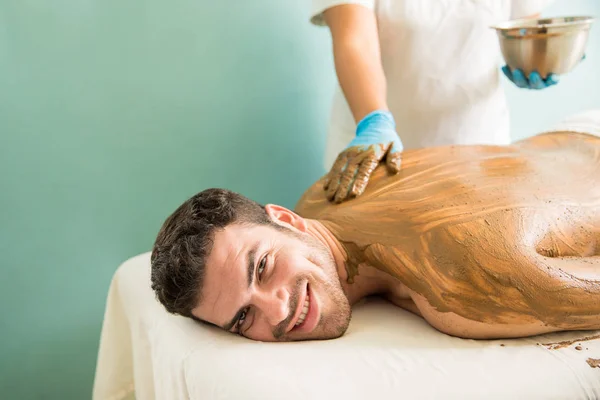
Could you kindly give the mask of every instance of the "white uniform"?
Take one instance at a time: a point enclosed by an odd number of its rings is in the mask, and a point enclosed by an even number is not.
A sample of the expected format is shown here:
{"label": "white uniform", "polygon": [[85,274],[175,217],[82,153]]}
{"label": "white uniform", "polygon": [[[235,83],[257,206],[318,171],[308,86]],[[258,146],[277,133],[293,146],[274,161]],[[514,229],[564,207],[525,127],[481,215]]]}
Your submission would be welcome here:
{"label": "white uniform", "polygon": [[600,109],[592,109],[568,116],[550,130],[547,132],[557,132],[566,131],[584,133],[600,137]]}
{"label": "white uniform", "polygon": [[[396,121],[397,130],[405,149],[455,144],[506,144],[510,142],[508,109],[500,80],[502,60],[496,33],[490,26],[501,21],[538,14],[552,0],[332,0],[312,0],[312,23],[324,26],[323,11],[339,4],[359,4],[375,11],[378,24],[382,63],[388,86],[388,105]],[[336,157],[354,137],[356,125],[342,91],[337,85],[331,115],[325,165],[330,168]]]}

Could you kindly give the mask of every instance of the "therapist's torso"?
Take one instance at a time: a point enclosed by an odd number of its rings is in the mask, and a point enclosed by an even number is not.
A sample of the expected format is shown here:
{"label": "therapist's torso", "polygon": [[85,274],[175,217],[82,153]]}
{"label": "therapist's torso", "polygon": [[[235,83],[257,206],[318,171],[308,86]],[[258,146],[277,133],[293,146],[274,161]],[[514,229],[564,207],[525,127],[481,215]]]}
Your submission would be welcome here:
{"label": "therapist's torso", "polygon": [[[396,120],[397,130],[405,149],[456,144],[506,144],[510,142],[508,109],[500,80],[501,59],[496,33],[490,26],[511,17],[511,0],[375,0],[362,2],[374,7],[378,23],[382,62],[388,86],[388,105]],[[338,155],[354,137],[356,125],[339,85],[336,89],[330,122],[326,156],[326,163],[329,167]]]}

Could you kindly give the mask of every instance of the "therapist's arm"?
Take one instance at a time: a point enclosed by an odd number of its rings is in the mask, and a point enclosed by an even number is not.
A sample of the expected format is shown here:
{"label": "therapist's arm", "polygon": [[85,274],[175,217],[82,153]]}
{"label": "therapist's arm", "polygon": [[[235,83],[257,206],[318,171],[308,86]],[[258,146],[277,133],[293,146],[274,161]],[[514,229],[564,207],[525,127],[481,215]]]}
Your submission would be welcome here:
{"label": "therapist's arm", "polygon": [[376,110],[388,110],[387,101],[387,85],[381,62],[381,57],[376,17],[373,11],[363,6],[354,4],[346,4],[333,7],[324,12],[324,18],[331,31],[336,72],[339,82],[356,122],[360,121],[368,114]]}
{"label": "therapist's arm", "polygon": [[324,183],[327,198],[338,203],[357,196],[363,193],[373,172],[379,163],[384,160],[390,173],[397,173],[400,169],[403,146],[397,133],[394,119],[386,103],[386,82],[382,67],[377,26],[374,13],[367,8],[359,5],[340,5],[325,11],[324,16],[332,34],[335,64],[339,82],[357,124],[355,137],[338,156]]}

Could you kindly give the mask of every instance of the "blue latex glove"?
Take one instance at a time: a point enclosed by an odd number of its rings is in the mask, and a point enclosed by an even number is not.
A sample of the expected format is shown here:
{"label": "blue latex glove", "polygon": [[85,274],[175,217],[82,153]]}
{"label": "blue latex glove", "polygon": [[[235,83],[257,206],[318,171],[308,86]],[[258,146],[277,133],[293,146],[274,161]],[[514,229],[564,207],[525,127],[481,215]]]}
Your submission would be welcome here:
{"label": "blue latex glove", "polygon": [[542,79],[540,75],[537,71],[532,71],[527,78],[522,71],[518,69],[511,70],[506,64],[502,69],[502,70],[506,77],[514,83],[517,87],[521,88],[536,89],[534,90],[544,89],[550,86],[557,84],[559,80],[559,76],[555,74],[548,74],[547,79]]}
{"label": "blue latex glove", "polygon": [[340,203],[345,200],[361,195],[365,189],[372,173],[379,163],[385,158],[388,170],[393,173],[397,173],[400,168],[403,146],[396,130],[394,118],[389,111],[374,111],[366,116],[358,123],[355,137],[350,143],[345,150],[340,153],[326,179],[324,187],[328,199]]}

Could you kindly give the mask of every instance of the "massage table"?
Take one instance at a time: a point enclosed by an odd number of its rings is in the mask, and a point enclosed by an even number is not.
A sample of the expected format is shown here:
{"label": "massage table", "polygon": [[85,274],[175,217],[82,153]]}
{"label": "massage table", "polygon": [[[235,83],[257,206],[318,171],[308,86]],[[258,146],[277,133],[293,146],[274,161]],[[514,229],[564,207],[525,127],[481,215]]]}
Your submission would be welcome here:
{"label": "massage table", "polygon": [[437,331],[420,318],[379,299],[369,299],[354,307],[352,320],[346,335],[336,340],[287,343],[264,343],[252,341],[186,318],[168,314],[156,299],[150,287],[150,253],[144,253],[123,263],[115,273],[109,289],[98,357],[93,396],[94,400],[150,399],[273,399],[300,400],[341,399],[345,400],[382,399],[600,399],[600,367],[594,368],[592,359],[600,359],[600,331],[558,333],[512,340],[466,340],[448,336]]}
{"label": "massage table", "polygon": [[[185,318],[168,314],[157,301],[150,287],[150,254],[146,253],[128,260],[117,269],[110,286],[100,343],[93,394],[94,400],[151,399],[280,399],[293,400],[434,399],[600,399],[600,364],[600,332],[565,332],[511,340],[465,340],[439,333],[421,318],[381,300],[367,300],[353,307],[352,320],[346,335],[336,340],[288,343],[265,343],[255,342]],[[551,131],[574,131],[600,136],[600,110],[589,110],[564,119]]]}

